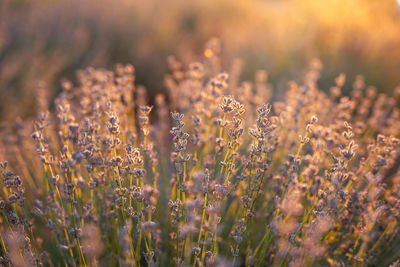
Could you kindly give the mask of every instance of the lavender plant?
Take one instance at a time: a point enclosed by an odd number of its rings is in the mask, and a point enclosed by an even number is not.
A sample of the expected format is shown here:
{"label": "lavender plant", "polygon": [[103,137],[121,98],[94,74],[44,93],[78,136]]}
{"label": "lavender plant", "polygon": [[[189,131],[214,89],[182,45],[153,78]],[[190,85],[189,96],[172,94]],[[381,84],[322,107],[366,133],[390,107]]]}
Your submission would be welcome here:
{"label": "lavender plant", "polygon": [[[269,103],[271,92],[265,71],[257,72],[255,83],[239,83],[238,71],[233,78],[219,70],[218,58],[210,56],[202,62],[193,63],[186,69],[175,58],[170,58],[171,72],[165,79],[170,95],[156,97],[155,106],[149,105],[145,88],[135,85],[134,68],[130,65],[117,65],[114,71],[89,68],[78,72],[78,85],[63,81],[63,90],[55,101],[56,112],[41,111],[34,125],[17,120],[15,125],[2,129],[0,156],[5,159],[0,164],[3,180],[1,193],[0,260],[4,266],[300,266],[397,266],[400,253],[400,157],[399,90],[391,97],[381,94],[373,87],[366,87],[361,76],[354,83],[354,89],[350,96],[341,96],[341,88],[346,82],[343,74],[337,77],[328,94],[319,89],[317,84],[321,63],[314,61],[301,84],[291,82],[286,96],[279,102]],[[43,108],[48,106],[46,99],[40,99]]]}

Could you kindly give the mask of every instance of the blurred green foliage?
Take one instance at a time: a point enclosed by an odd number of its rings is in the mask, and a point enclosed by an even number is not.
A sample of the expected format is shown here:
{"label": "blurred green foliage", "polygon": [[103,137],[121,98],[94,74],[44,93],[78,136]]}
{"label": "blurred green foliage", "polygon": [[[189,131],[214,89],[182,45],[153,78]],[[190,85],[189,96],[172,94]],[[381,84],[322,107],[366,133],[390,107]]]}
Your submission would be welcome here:
{"label": "blurred green foliage", "polygon": [[60,86],[58,81],[62,78],[74,79],[74,70],[90,66],[109,68],[116,63],[133,63],[137,68],[137,82],[145,85],[152,94],[164,91],[163,76],[167,69],[166,56],[173,54],[185,63],[195,60],[202,54],[205,42],[214,36],[221,39],[223,69],[229,69],[234,57],[243,59],[242,79],[252,79],[255,69],[265,69],[269,71],[269,80],[276,92],[285,91],[288,80],[301,78],[309,61],[314,58],[319,58],[325,63],[320,82],[326,89],[333,84],[333,78],[343,71],[349,78],[344,90],[348,92],[355,75],[360,74],[366,76],[366,83],[377,86],[378,90],[390,93],[399,82],[400,58],[400,34],[399,11],[396,1],[326,0],[319,1],[303,0],[227,0],[215,1],[211,0],[135,1],[122,0],[112,1],[99,0],[67,1],[52,1],[2,0],[0,5],[0,120],[15,118],[16,114],[27,117],[35,110],[38,82],[43,80],[47,85],[48,97],[53,98],[59,90]]}

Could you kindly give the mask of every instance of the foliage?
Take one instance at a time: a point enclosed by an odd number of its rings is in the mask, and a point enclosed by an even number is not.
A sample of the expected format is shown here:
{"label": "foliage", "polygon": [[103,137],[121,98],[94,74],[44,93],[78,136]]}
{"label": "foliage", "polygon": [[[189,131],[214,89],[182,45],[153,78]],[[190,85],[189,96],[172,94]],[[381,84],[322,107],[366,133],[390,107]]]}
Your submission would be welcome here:
{"label": "foliage", "polygon": [[[49,265],[152,266],[312,266],[340,266],[388,265],[400,257],[400,190],[399,109],[395,106],[400,94],[397,90],[394,98],[378,93],[374,87],[365,87],[361,77],[356,78],[351,96],[341,96],[341,89],[346,82],[344,74],[338,76],[327,94],[316,86],[322,63],[313,60],[302,84],[291,82],[286,96],[279,101],[268,105],[271,95],[265,70],[257,72],[255,83],[239,83],[239,73],[216,73],[219,62],[211,45],[204,61],[191,64],[186,68],[174,58],[169,58],[171,73],[164,79],[169,91],[167,102],[165,95],[158,95],[154,106],[148,106],[146,89],[135,85],[134,67],[130,65],[117,65],[114,71],[89,68],[78,72],[78,86],[64,80],[63,90],[55,101],[56,113],[41,112],[32,130],[29,123],[17,121],[14,126],[2,130],[0,156],[9,160],[1,163],[3,179],[0,204],[1,212],[1,262],[7,266]],[[47,111],[48,100],[42,97],[40,107]]]}

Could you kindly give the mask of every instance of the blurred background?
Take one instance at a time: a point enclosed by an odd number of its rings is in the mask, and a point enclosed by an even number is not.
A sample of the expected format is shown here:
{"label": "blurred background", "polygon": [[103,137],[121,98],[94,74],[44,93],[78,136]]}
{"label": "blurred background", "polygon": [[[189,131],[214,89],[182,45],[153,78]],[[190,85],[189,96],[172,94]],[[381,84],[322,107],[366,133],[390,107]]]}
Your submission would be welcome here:
{"label": "blurred background", "polygon": [[167,57],[172,54],[185,63],[200,59],[204,54],[206,42],[216,36],[221,42],[222,68],[228,70],[237,57],[243,61],[241,80],[252,80],[256,69],[266,69],[269,74],[269,82],[278,94],[284,91],[289,80],[300,80],[311,59],[318,58],[324,63],[320,84],[321,88],[328,90],[339,73],[347,73],[348,81],[344,89],[348,91],[356,74],[363,74],[367,84],[376,86],[380,92],[391,93],[400,82],[400,9],[397,0],[183,0],[143,0],[139,1],[127,0],[0,0],[0,121],[15,120],[16,116],[27,118],[36,115],[35,109],[38,87],[45,91],[51,101],[60,90],[60,81],[64,78],[74,81],[76,70],[89,66],[110,68],[117,63],[132,63],[136,69],[137,83],[145,85],[152,95],[165,91],[163,77],[168,70]]}

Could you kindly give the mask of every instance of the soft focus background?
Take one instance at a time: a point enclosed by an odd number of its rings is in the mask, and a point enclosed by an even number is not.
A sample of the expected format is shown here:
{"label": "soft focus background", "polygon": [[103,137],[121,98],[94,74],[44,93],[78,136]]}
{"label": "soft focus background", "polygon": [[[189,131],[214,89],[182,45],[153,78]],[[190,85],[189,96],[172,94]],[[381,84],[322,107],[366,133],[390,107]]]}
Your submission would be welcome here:
{"label": "soft focus background", "polygon": [[394,87],[400,83],[400,9],[396,0],[199,0],[139,1],[117,0],[110,1],[102,0],[57,1],[51,0],[0,0],[0,121],[13,120],[18,116],[28,118],[35,115],[37,94],[44,94],[52,100],[60,88],[60,81],[64,78],[74,80],[76,70],[90,66],[110,68],[116,63],[132,63],[136,69],[137,82],[145,85],[152,94],[164,91],[163,78],[168,69],[166,58],[172,54],[185,63],[198,59],[205,54],[207,41],[216,36],[221,40],[221,55],[224,69],[228,70],[237,57],[242,60],[242,80],[252,79],[255,69],[266,69],[269,73],[269,81],[278,95],[284,92],[288,81],[302,76],[311,59],[320,58],[324,65],[320,85],[326,91],[333,83],[333,78],[343,71],[349,79],[344,89],[349,90],[356,74],[363,74],[367,84],[376,86],[380,92],[392,93]]}

